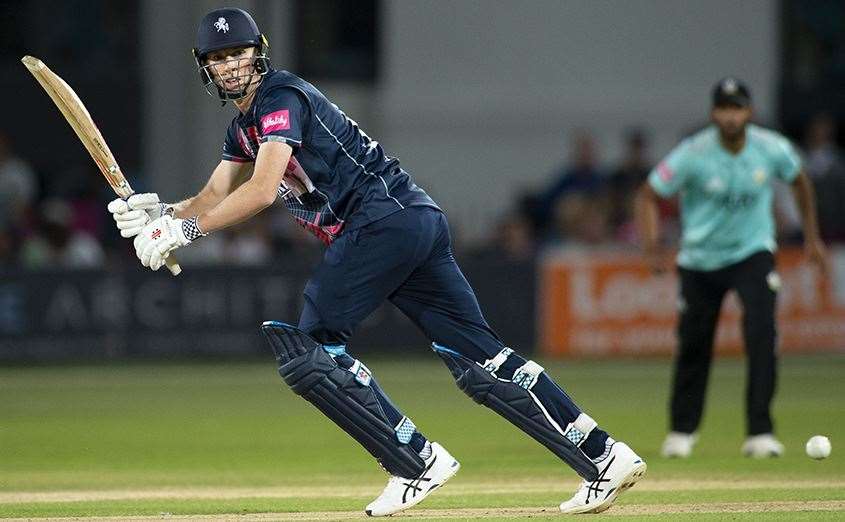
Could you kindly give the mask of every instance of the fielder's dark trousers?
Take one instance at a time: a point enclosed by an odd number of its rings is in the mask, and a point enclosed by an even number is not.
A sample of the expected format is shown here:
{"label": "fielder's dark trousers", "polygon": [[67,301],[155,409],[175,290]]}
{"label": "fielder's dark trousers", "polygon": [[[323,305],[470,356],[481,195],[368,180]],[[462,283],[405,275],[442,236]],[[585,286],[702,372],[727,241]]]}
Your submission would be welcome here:
{"label": "fielder's dark trousers", "polygon": [[747,361],[746,403],[747,433],[751,435],[773,432],[770,406],[776,388],[776,338],[775,311],[777,279],[774,275],[774,256],[765,251],[754,254],[742,261],[715,271],[698,271],[679,268],[682,301],[678,328],[679,344],[675,363],[670,410],[671,430],[686,433],[695,433],[700,423],[704,405],[706,388],[711,364],[715,331],[723,298],[730,289],[735,289],[741,302],[743,311],[742,328]]}

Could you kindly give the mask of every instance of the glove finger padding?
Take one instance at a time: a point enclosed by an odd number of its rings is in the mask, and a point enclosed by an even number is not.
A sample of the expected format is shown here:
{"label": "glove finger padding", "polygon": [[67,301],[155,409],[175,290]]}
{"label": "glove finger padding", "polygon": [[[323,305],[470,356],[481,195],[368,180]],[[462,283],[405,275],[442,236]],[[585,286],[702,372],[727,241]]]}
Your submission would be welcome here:
{"label": "glove finger padding", "polygon": [[135,194],[129,197],[126,202],[127,202],[129,208],[135,210],[146,210],[155,208],[159,206],[160,202],[158,194],[154,193],[141,193],[139,194]]}
{"label": "glove finger padding", "polygon": [[158,250],[154,250],[151,255],[150,260],[150,268],[154,271],[156,271],[164,265],[166,257],[169,252],[170,251],[163,253]]}
{"label": "glove finger padding", "polygon": [[140,233],[134,238],[133,245],[136,251],[136,254],[140,259],[144,250],[147,245],[151,240],[147,238],[146,234]]}
{"label": "glove finger padding", "polygon": [[128,210],[121,213],[117,213],[113,214],[114,220],[119,223],[124,222],[129,222],[139,220],[149,220],[149,216],[145,210]]}
{"label": "glove finger padding", "polygon": [[113,214],[113,217],[122,236],[128,238],[135,236],[142,230],[145,225],[151,221],[149,216],[145,210],[129,210],[120,214]]}
{"label": "glove finger padding", "polygon": [[164,260],[173,248],[174,245],[170,242],[164,242],[160,244],[153,244],[151,250],[149,260],[149,267],[155,271],[164,265]]}
{"label": "glove finger padding", "polygon": [[116,216],[125,213],[129,210],[129,206],[127,202],[120,198],[118,198],[111,201],[107,206],[109,212]]}
{"label": "glove finger padding", "polygon": [[156,252],[153,253],[155,254],[151,256],[149,268],[153,271],[157,271],[163,264],[163,258]]}
{"label": "glove finger padding", "polygon": [[143,246],[144,247],[139,257],[143,266],[147,267],[151,267],[151,260],[154,252],[156,252],[156,245],[153,241]]}
{"label": "glove finger padding", "polygon": [[145,223],[141,223],[137,226],[128,228],[120,228],[120,235],[123,237],[128,239],[137,236],[142,229]]}

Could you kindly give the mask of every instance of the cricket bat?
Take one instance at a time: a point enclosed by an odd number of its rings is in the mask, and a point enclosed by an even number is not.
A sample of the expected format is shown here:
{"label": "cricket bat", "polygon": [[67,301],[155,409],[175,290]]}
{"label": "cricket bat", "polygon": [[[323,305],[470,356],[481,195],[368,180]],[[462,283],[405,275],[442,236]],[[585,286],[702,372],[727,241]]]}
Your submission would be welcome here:
{"label": "cricket bat", "polygon": [[[83,144],[116,194],[124,200],[134,193],[103,137],[81,100],[67,83],[52,71],[40,60],[31,56],[24,56],[21,60],[60,110]],[[166,260],[166,265],[174,276],[180,273],[182,269],[171,254]]]}

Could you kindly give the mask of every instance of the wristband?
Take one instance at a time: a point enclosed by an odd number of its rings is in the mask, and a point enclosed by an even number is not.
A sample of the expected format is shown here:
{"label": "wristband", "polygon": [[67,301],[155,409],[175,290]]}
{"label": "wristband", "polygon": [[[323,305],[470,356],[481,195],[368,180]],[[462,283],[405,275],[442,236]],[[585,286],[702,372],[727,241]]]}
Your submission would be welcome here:
{"label": "wristband", "polygon": [[195,216],[190,218],[182,220],[182,231],[185,236],[189,241],[193,241],[198,238],[206,236],[207,234],[202,232],[198,225],[198,216]]}

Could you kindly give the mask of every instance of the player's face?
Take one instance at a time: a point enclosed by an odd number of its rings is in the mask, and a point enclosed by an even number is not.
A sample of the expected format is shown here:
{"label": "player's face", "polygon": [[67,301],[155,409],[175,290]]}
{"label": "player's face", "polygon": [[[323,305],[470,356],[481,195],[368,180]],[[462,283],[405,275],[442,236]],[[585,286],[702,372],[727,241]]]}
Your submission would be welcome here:
{"label": "player's face", "polygon": [[206,57],[206,62],[216,84],[227,92],[242,92],[254,78],[254,61],[255,47],[236,47],[211,52]]}
{"label": "player's face", "polygon": [[734,105],[723,105],[714,107],[711,114],[712,120],[717,126],[724,137],[730,139],[734,139],[741,136],[752,115],[752,111],[750,107],[745,107]]}

